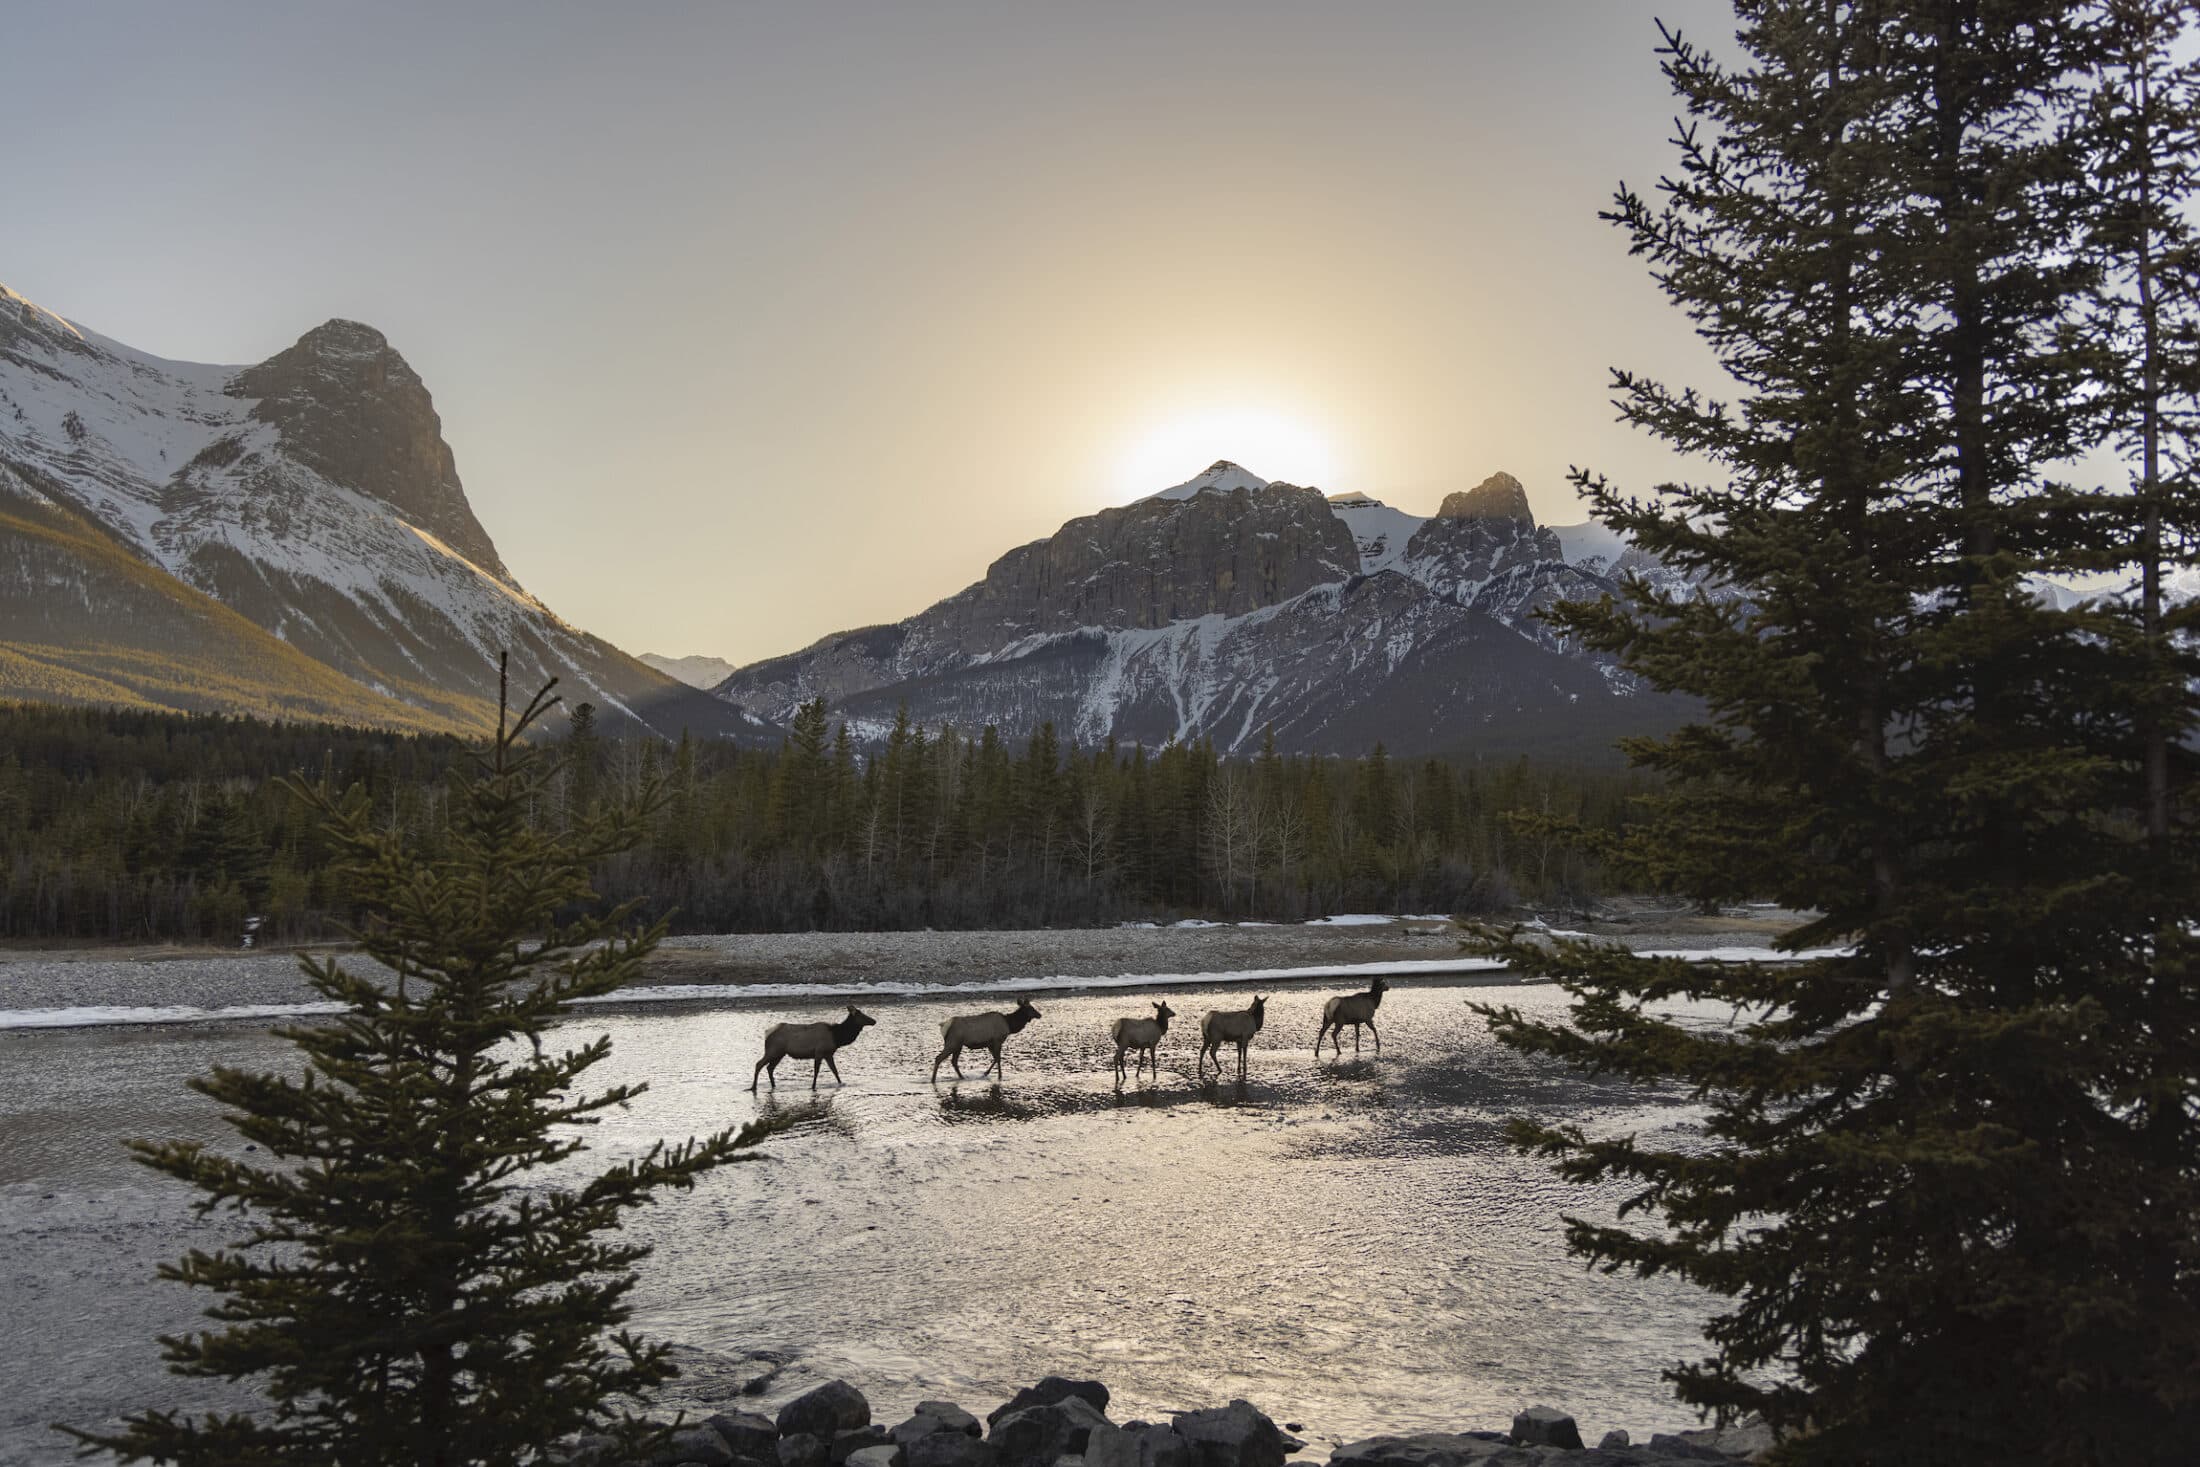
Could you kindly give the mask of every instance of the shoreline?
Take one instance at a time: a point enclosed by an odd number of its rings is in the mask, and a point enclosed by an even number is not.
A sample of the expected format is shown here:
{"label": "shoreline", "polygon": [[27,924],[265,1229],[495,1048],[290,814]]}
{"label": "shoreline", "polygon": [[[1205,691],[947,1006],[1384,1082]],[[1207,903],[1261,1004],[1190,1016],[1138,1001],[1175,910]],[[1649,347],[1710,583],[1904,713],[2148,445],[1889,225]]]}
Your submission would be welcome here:
{"label": "shoreline", "polygon": [[[1304,924],[1190,924],[1166,927],[716,935],[667,938],[627,989],[590,1003],[612,1009],[662,1003],[727,1004],[891,1000],[965,990],[974,994],[1305,983],[1385,976],[1406,981],[1487,974],[1489,983],[1509,982],[1500,964],[1465,951],[1460,930],[1447,919],[1358,915]],[[0,950],[0,1033],[145,1024],[250,1022],[333,1012],[298,972],[299,956],[347,949],[234,951],[70,948]],[[1686,954],[1714,961],[1777,957],[1768,944],[1795,921],[1785,913],[1776,918],[1625,924],[1616,932],[1597,922],[1545,930],[1614,939],[1637,951]]]}

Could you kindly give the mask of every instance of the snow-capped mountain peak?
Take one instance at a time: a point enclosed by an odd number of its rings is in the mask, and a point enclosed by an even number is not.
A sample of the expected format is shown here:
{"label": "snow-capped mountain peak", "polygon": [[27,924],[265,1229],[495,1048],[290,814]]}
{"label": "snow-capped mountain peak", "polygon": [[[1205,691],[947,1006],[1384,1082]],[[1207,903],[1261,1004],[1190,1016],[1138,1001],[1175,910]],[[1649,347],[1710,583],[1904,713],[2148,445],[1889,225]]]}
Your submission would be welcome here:
{"label": "snow-capped mountain peak", "polygon": [[1145,496],[1145,500],[1185,500],[1206,492],[1229,493],[1241,490],[1257,491],[1269,487],[1271,481],[1265,480],[1229,460],[1218,460],[1192,479]]}

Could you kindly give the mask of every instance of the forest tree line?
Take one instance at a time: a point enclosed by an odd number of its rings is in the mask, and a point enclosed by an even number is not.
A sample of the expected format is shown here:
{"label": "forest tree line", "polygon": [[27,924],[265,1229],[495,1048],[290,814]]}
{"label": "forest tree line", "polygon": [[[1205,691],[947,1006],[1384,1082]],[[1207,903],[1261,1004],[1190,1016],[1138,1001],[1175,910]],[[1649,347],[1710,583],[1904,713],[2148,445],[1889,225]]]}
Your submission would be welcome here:
{"label": "forest tree line", "polygon": [[[1462,759],[1391,760],[1379,746],[1364,757],[1220,756],[1211,744],[1079,747],[1045,725],[1021,739],[920,728],[904,717],[868,756],[818,702],[800,710],[781,749],[756,751],[713,740],[602,737],[584,704],[557,737],[566,759],[536,820],[562,830],[599,805],[655,797],[645,842],[595,872],[606,902],[636,899],[679,932],[1067,925],[1188,915],[1288,921],[1344,910],[1493,912],[1524,900],[1581,902],[1601,891],[1606,876],[1591,853],[1541,832],[1560,822],[1617,834],[1651,781],[1641,773]],[[446,838],[452,790],[473,757],[460,740],[230,717],[15,705],[0,710],[0,938],[234,943],[256,915],[262,941],[309,942],[341,935],[352,908],[335,853],[285,775],[359,802],[432,855]]]}

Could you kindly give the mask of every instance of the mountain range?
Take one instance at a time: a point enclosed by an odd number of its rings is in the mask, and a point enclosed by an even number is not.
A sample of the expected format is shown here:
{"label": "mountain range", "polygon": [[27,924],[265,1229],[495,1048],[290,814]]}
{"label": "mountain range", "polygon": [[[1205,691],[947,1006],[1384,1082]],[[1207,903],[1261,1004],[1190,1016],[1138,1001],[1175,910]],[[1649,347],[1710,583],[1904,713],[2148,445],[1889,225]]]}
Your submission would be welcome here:
{"label": "mountain range", "polygon": [[1433,517],[1415,517],[1368,497],[1269,481],[1223,460],[1191,479],[1130,504],[1071,520],[1052,536],[1008,551],[974,585],[901,622],[836,634],[798,652],[741,667],[714,686],[716,695],[782,723],[805,701],[820,697],[864,744],[884,739],[904,708],[915,723],[1022,732],[1051,721],[1063,737],[1145,743],[1210,739],[1225,752],[1248,752],[1271,738],[1283,752],[1362,753],[1379,740],[1394,752],[1604,750],[1616,731],[1669,722],[1677,710],[1610,663],[1567,644],[1535,614],[1560,599],[1594,598],[1615,589],[1614,573],[1654,567],[1595,525],[1560,532],[1536,525],[1523,485],[1505,472],[1447,497]]}
{"label": "mountain range", "polygon": [[568,704],[595,703],[602,726],[777,742],[770,721],[673,679],[563,620],[516,581],[468,503],[427,387],[377,330],[331,319],[256,366],[219,366],[164,360],[82,328],[0,286],[0,693],[0,697],[329,719],[417,730],[477,731],[495,722],[496,655],[508,651],[520,695],[554,675]]}
{"label": "mountain range", "polygon": [[799,651],[737,668],[709,656],[635,658],[563,620],[516,580],[468,502],[427,386],[379,331],[331,319],[258,365],[217,366],[159,359],[0,289],[0,697],[329,719],[415,730],[477,731],[494,720],[494,657],[508,650],[520,687],[557,675],[568,703],[593,702],[603,726],[776,744],[801,703],[820,697],[865,745],[886,739],[897,717],[1021,737],[1043,722],[1085,743],[1212,739],[1221,750],[1359,753],[1381,740],[1393,751],[1605,749],[1614,733],[1666,720],[1671,709],[1615,667],[1564,642],[1534,614],[1557,600],[1606,594],[1622,568],[1655,569],[1598,526],[1539,527],[1519,480],[1496,473],[1420,518],[1367,497],[1268,481],[1227,460],[1130,505],[1105,508],[999,557],[978,582],[904,621],[836,634]]}

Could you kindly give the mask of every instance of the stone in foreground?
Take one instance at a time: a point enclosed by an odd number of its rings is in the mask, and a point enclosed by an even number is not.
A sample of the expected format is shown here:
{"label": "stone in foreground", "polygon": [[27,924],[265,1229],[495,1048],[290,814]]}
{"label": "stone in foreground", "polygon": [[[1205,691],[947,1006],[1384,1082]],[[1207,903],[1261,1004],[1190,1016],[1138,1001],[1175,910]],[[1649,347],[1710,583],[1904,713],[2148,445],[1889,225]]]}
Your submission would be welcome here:
{"label": "stone in foreground", "polygon": [[1102,1412],[1081,1395],[1066,1395],[1054,1401],[1029,1407],[998,1417],[986,1441],[996,1449],[1001,1467],[1053,1467],[1059,1457],[1084,1454],[1094,1430],[1110,1426]]}
{"label": "stone in foreground", "polygon": [[1538,1405],[1520,1413],[1514,1418],[1511,1434],[1513,1442],[1518,1445],[1553,1446],[1568,1450],[1583,1450],[1584,1444],[1574,1418],[1553,1407]]}
{"label": "stone in foreground", "polygon": [[987,1421],[989,1425],[997,1423],[1004,1417],[1037,1405],[1051,1404],[1069,1397],[1081,1399],[1104,1415],[1110,1400],[1110,1392],[1104,1384],[1095,1380],[1076,1380],[1050,1375],[1043,1378],[1034,1385],[1020,1389],[1014,1397],[988,1414]]}
{"label": "stone in foreground", "polygon": [[676,1464],[695,1463],[707,1467],[731,1467],[737,1459],[728,1442],[713,1426],[706,1424],[678,1427],[654,1450],[649,1459],[652,1464]]}
{"label": "stone in foreground", "polygon": [[905,1446],[919,1438],[941,1432],[949,1432],[974,1437],[983,1435],[983,1428],[977,1418],[953,1403],[941,1401],[920,1401],[909,1418],[891,1429],[892,1439]]}
{"label": "stone in foreground", "polygon": [[778,1412],[776,1423],[781,1436],[806,1434],[829,1443],[839,1432],[869,1425],[871,1421],[870,1407],[862,1393],[845,1381],[836,1378],[786,1403]]}
{"label": "stone in foreground", "polygon": [[992,1444],[958,1431],[938,1431],[905,1442],[906,1467],[996,1467],[998,1452]]}
{"label": "stone in foreground", "polygon": [[1282,1434],[1271,1419],[1243,1399],[1235,1399],[1227,1406],[1177,1414],[1173,1430],[1192,1445],[1198,1467],[1282,1467],[1286,1457]]}
{"label": "stone in foreground", "polygon": [[1339,1446],[1331,1452],[1331,1467],[1475,1467],[1509,1448],[1508,1441],[1493,1434],[1431,1433],[1402,1436],[1379,1436]]}
{"label": "stone in foreground", "polygon": [[1192,1445],[1168,1427],[1135,1423],[1122,1427],[1106,1424],[1092,1428],[1084,1454],[1084,1467],[1194,1467]]}

